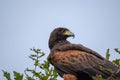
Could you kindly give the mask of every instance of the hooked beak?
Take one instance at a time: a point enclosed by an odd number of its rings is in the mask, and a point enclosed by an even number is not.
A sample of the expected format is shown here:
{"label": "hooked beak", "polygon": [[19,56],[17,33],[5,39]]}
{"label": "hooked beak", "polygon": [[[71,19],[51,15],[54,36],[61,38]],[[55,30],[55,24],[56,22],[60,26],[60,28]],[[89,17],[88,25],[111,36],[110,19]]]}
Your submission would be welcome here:
{"label": "hooked beak", "polygon": [[69,37],[73,37],[74,39],[75,36],[73,32],[72,34],[72,32],[68,30],[64,32],[64,36],[65,35]]}

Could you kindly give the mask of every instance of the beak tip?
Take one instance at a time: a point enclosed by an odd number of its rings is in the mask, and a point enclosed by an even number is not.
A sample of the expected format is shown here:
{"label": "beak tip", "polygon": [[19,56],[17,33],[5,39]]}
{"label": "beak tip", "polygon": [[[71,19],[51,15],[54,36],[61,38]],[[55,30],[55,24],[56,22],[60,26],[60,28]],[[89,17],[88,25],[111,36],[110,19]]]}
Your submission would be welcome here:
{"label": "beak tip", "polygon": [[71,36],[72,36],[74,40],[75,37],[74,32]]}
{"label": "beak tip", "polygon": [[75,37],[75,35],[73,35],[73,40]]}

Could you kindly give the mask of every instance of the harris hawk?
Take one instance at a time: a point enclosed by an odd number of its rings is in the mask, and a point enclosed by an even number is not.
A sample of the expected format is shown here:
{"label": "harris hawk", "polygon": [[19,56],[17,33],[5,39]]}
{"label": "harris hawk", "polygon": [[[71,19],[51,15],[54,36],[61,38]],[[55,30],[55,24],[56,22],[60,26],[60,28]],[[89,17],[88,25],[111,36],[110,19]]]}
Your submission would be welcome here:
{"label": "harris hawk", "polygon": [[[52,65],[53,65],[57,68],[58,72],[59,75],[65,79],[63,80],[97,80],[97,78],[100,74],[105,80],[112,80],[112,78],[114,78],[118,80],[120,80],[120,71],[118,67],[114,64],[111,62],[107,60],[98,53],[80,44],[75,44],[71,43],[66,39],[69,37],[73,37],[75,36],[69,29],[61,27],[57,28],[56,28],[51,32],[48,44],[49,44],[50,52],[48,59]],[[110,71],[107,70],[109,69]]]}

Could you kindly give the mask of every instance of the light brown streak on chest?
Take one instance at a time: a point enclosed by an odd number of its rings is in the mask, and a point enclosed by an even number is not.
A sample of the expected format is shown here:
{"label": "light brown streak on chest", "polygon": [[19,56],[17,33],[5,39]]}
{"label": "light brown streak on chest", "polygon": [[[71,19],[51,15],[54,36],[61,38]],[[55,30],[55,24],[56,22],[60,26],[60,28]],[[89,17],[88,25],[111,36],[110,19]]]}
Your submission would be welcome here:
{"label": "light brown streak on chest", "polygon": [[88,55],[88,53],[76,50],[69,50],[67,51],[62,51],[54,52],[56,53],[52,56],[54,56],[54,60],[58,62],[56,63],[61,63],[61,61],[69,62],[72,61],[70,62],[74,61],[72,62],[76,61],[75,62],[83,61],[87,61],[87,59],[85,55]]}

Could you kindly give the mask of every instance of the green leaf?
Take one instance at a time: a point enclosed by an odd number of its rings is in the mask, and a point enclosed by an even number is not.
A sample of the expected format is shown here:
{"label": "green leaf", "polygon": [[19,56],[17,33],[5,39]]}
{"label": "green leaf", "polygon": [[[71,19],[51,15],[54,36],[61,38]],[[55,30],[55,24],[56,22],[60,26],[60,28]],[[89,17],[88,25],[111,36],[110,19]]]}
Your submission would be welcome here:
{"label": "green leaf", "polygon": [[13,71],[14,75],[14,79],[17,80],[23,80],[23,74],[21,74],[15,71]]}
{"label": "green leaf", "polygon": [[113,49],[119,54],[120,54],[120,50],[119,52],[118,48]]}
{"label": "green leaf", "polygon": [[103,80],[103,79],[101,75],[98,75],[98,80]]}
{"label": "green leaf", "polygon": [[2,70],[4,77],[8,80],[12,80],[10,76],[10,73],[6,71]]}
{"label": "green leaf", "polygon": [[106,55],[106,59],[109,60],[110,56],[109,49],[107,49]]}
{"label": "green leaf", "polygon": [[36,67],[39,63],[38,59],[37,61],[36,59],[34,64]]}
{"label": "green leaf", "polygon": [[27,76],[26,79],[29,80],[36,80],[32,78],[33,77]]}
{"label": "green leaf", "polygon": [[120,67],[120,59],[116,59],[112,61],[114,63],[118,66]]}

